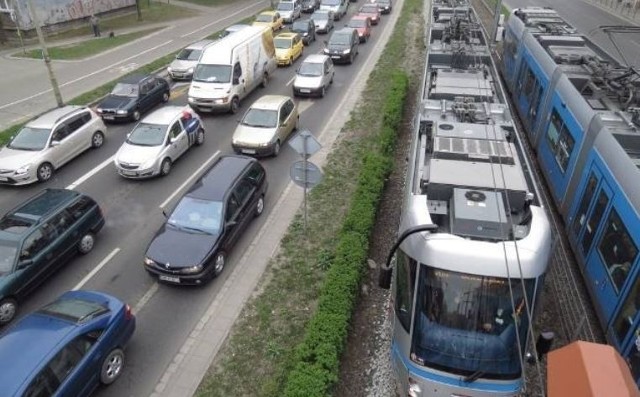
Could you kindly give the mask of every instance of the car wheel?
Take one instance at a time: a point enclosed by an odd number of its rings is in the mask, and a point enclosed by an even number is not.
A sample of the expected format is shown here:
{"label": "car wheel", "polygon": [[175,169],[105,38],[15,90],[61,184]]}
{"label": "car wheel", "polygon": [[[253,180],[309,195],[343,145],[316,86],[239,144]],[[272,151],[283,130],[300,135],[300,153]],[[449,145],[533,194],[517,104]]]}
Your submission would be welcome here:
{"label": "car wheel", "polygon": [[290,57],[289,61],[289,65],[292,65],[294,61],[293,58],[294,57]]}
{"label": "car wheel", "polygon": [[333,73],[330,81],[330,84],[333,84],[333,80],[334,80],[335,73]]}
{"label": "car wheel", "polygon": [[95,238],[94,234],[89,232],[81,238],[81,239],[78,243],[78,251],[82,254],[84,255],[90,252],[93,248],[95,244]]}
{"label": "car wheel", "polygon": [[100,380],[102,384],[107,385],[111,384],[117,380],[121,374],[124,366],[125,359],[124,352],[120,349],[116,348],[109,353],[103,362],[100,375]]}
{"label": "car wheel", "polygon": [[298,114],[294,128],[295,131],[299,130],[299,127],[300,117]]}
{"label": "car wheel", "polygon": [[235,115],[238,111],[240,106],[239,99],[236,97],[234,97],[231,102],[230,108],[230,112]]}
{"label": "car wheel", "polygon": [[15,316],[17,312],[17,303],[15,299],[9,298],[4,298],[0,303],[0,326],[3,326],[11,322]]}
{"label": "car wheel", "polygon": [[322,97],[324,97],[326,93],[326,87],[324,86],[323,85],[320,93],[321,98]]}
{"label": "car wheel", "polygon": [[41,182],[45,182],[52,178],[53,172],[53,166],[49,163],[43,163],[38,167],[37,172],[37,179]]}
{"label": "car wheel", "polygon": [[278,139],[274,145],[273,150],[273,155],[274,157],[278,156],[279,153],[281,148],[281,145],[279,140]]}
{"label": "car wheel", "polygon": [[266,88],[268,86],[269,80],[269,76],[267,72],[263,73],[263,77],[262,79],[261,86],[262,88]]}
{"label": "car wheel", "polygon": [[161,165],[160,174],[161,176],[165,176],[169,174],[171,170],[172,166],[172,163],[170,159],[169,158],[165,158],[162,162]]}
{"label": "car wheel", "polygon": [[138,121],[140,119],[141,115],[140,111],[137,109],[133,111],[132,117],[133,121]]}
{"label": "car wheel", "polygon": [[196,145],[199,146],[203,144],[205,140],[205,134],[203,129],[201,127],[199,130],[198,128],[196,139]]}
{"label": "car wheel", "polygon": [[171,92],[167,91],[163,93],[162,101],[166,103],[166,101],[167,103],[170,97],[170,93]]}
{"label": "car wheel", "polygon": [[260,196],[256,204],[255,216],[258,217],[264,212],[264,194]]}
{"label": "car wheel", "polygon": [[98,131],[93,134],[91,142],[91,146],[94,148],[98,148],[102,146],[104,142],[104,135],[102,132]]}
{"label": "car wheel", "polygon": [[354,57],[354,53],[352,52],[349,57],[348,63],[351,64],[353,63]]}
{"label": "car wheel", "polygon": [[213,266],[214,266],[213,277],[218,277],[223,271],[225,267],[226,263],[226,256],[224,252],[218,252],[215,256]]}

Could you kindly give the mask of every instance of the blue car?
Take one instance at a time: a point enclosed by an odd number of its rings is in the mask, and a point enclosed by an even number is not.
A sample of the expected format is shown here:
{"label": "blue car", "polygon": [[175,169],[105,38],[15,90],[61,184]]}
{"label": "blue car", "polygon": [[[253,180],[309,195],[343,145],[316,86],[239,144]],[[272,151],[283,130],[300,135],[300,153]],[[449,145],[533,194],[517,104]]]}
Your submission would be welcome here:
{"label": "blue car", "polygon": [[101,292],[85,291],[68,291],[53,302],[28,315],[8,329],[0,337],[0,385],[2,396],[25,397],[56,396],[87,396],[100,384],[108,385],[114,382],[122,373],[125,358],[123,350],[135,330],[135,319],[129,306],[117,299]]}

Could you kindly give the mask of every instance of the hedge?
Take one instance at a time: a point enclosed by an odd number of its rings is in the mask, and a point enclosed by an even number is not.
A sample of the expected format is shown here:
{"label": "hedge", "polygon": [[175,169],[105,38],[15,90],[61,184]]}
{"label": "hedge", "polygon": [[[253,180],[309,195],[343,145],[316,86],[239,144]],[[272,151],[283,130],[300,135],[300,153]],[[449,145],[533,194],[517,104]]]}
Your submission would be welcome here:
{"label": "hedge", "polygon": [[393,154],[396,142],[396,131],[400,128],[408,86],[408,78],[405,72],[393,71],[391,87],[383,107],[383,122],[379,137],[379,145],[364,155],[362,168],[351,206],[344,220],[334,258],[321,290],[317,309],[307,326],[303,341],[296,349],[295,360],[286,381],[284,397],[309,397],[330,395],[332,389],[338,380],[341,355],[344,349],[351,318],[358,294],[360,281],[364,270],[368,252],[369,241],[374,225],[378,204],[383,192],[385,181],[393,166]]}

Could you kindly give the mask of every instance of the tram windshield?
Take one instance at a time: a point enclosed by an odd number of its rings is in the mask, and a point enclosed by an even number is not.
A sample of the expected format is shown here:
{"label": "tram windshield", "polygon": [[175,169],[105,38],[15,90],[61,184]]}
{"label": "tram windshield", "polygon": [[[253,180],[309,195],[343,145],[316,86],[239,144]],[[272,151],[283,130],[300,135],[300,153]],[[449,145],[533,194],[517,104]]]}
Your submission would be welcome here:
{"label": "tram windshield", "polygon": [[[422,266],[419,276],[411,358],[419,364],[468,377],[470,381],[477,378],[506,379],[515,379],[520,377],[521,369],[516,331],[520,337],[521,351],[524,352],[528,323],[521,279],[511,279],[512,300],[508,279],[468,274]],[[529,302],[532,302],[535,285],[535,279],[526,279],[524,283]]]}

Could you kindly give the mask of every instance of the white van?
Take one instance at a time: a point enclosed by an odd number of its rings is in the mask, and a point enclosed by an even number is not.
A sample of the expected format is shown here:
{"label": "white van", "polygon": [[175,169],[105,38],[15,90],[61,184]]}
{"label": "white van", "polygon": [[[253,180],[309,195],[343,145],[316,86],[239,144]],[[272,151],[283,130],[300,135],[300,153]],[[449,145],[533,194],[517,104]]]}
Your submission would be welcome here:
{"label": "white van", "polygon": [[249,26],[209,46],[203,53],[198,64],[195,69],[188,94],[188,103],[197,112],[229,111],[233,114],[237,112],[240,105],[240,101],[257,87],[267,85],[269,77],[277,68],[277,64],[271,29],[257,26]]}
{"label": "white van", "polygon": [[333,11],[335,21],[340,20],[347,13],[349,4],[349,0],[321,0],[320,10]]}

